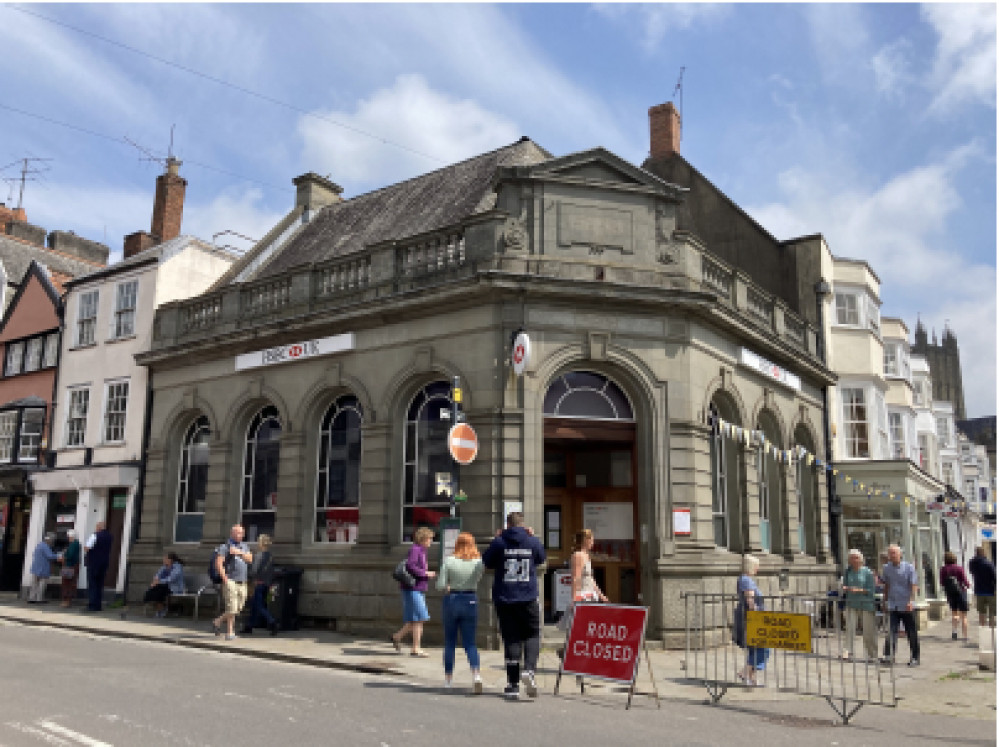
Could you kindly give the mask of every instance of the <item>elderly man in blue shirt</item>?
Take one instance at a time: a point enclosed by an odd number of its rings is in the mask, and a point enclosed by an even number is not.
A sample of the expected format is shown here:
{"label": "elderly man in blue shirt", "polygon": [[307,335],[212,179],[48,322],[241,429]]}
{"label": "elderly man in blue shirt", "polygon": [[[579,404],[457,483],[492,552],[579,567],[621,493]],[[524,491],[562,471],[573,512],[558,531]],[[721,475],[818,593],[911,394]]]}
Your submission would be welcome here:
{"label": "elderly man in blue shirt", "polygon": [[28,597],[28,603],[45,603],[45,590],[51,574],[51,563],[61,561],[61,554],[56,553],[52,548],[56,538],[54,533],[47,533],[34,550],[32,558],[32,563],[29,570],[31,576]]}
{"label": "elderly man in blue shirt", "polygon": [[889,616],[890,633],[889,638],[890,645],[889,656],[882,660],[886,664],[894,661],[894,656],[897,649],[898,630],[900,621],[905,629],[910,649],[909,667],[919,665],[919,642],[914,610],[914,602],[918,592],[918,576],[913,565],[902,560],[902,551],[898,545],[892,544],[888,549],[888,562],[883,566],[882,575],[885,587],[884,597]]}

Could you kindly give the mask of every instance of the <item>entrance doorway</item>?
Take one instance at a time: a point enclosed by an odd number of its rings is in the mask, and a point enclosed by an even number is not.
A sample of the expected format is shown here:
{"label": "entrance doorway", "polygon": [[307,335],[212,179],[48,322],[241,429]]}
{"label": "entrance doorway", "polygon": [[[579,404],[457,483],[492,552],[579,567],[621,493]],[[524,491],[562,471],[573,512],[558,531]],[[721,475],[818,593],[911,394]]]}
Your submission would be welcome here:
{"label": "entrance doorway", "polygon": [[113,537],[108,569],[104,584],[105,588],[115,589],[117,585],[122,544],[128,540],[125,536],[125,518],[128,494],[128,488],[113,488],[108,491],[108,503],[106,527]]}
{"label": "entrance doorway", "polygon": [[555,612],[554,578],[557,571],[568,571],[576,533],[584,529],[593,531],[595,540],[591,560],[595,580],[612,603],[637,604],[641,601],[641,570],[639,554],[635,446],[636,431],[631,406],[621,389],[606,377],[590,372],[571,372],[560,377],[552,384],[545,399],[544,439],[544,531],[542,538],[546,548],[549,570],[546,575],[546,618],[553,619]]}
{"label": "entrance doorway", "polygon": [[3,525],[0,529],[0,541],[2,545],[0,552],[0,591],[20,591],[26,551],[26,546],[30,517],[30,500],[24,496],[14,496],[12,497],[0,497],[0,521]]}

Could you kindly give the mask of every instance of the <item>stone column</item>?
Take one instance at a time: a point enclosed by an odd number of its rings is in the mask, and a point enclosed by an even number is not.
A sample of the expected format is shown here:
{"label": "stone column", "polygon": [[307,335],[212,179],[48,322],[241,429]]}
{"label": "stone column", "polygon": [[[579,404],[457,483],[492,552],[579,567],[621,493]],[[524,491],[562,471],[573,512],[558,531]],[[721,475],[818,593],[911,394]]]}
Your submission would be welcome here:
{"label": "stone column", "polygon": [[229,530],[239,514],[242,478],[242,448],[238,458],[233,458],[233,443],[228,441],[212,441],[210,445],[210,459],[206,482],[206,490],[202,542],[210,546],[220,543],[229,536]]}
{"label": "stone column", "polygon": [[305,484],[306,474],[303,451],[305,444],[304,434],[300,431],[281,433],[279,471],[277,485],[278,496],[275,514],[275,543],[300,548],[302,544],[303,530],[307,531],[307,527],[311,526],[312,518],[307,515],[303,516],[302,495],[310,492]]}
{"label": "stone column", "polygon": [[392,485],[401,484],[392,478],[394,474],[401,475],[402,465],[392,465],[391,460],[391,424],[383,422],[367,423],[362,424],[362,446],[358,544],[381,548],[398,544],[400,540],[399,529],[401,519],[399,498],[392,500]]}

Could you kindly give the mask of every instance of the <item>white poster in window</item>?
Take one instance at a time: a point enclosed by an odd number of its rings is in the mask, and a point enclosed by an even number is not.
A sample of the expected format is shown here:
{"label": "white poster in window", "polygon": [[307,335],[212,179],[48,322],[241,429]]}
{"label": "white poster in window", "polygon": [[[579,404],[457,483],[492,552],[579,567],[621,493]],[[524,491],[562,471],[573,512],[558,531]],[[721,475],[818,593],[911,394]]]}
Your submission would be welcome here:
{"label": "white poster in window", "polygon": [[689,536],[691,532],[690,508],[684,508],[682,509],[674,509],[673,513],[674,533],[675,536]]}
{"label": "white poster in window", "polygon": [[583,503],[583,526],[593,532],[596,539],[600,541],[609,540],[634,540],[634,522],[633,507],[631,503]]}

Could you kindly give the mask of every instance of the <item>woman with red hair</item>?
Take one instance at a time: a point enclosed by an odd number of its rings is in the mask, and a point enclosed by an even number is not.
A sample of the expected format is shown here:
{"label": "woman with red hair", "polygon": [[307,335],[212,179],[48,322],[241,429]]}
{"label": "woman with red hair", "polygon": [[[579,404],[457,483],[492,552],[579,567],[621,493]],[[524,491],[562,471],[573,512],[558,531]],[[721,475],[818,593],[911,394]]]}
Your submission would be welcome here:
{"label": "woman with red hair", "polygon": [[480,695],[482,691],[482,681],[480,673],[480,660],[475,640],[477,624],[477,586],[483,575],[484,567],[473,536],[470,532],[461,532],[457,538],[453,555],[445,559],[437,579],[437,588],[445,593],[443,604],[445,688],[451,688],[457,641],[459,632],[473,676],[473,692]]}

